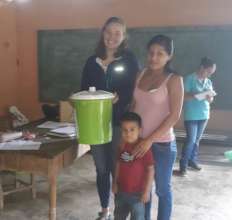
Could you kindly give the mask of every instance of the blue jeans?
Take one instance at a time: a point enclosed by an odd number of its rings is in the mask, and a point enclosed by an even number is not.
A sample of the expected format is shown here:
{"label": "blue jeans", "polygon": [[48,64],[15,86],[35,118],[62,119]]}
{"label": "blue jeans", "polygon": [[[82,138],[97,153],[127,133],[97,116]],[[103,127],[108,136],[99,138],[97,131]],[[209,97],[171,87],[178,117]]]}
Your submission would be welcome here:
{"label": "blue jeans", "polygon": [[96,179],[97,189],[100,200],[101,206],[102,208],[106,208],[109,206],[111,187],[111,176],[114,172],[118,144],[120,140],[120,128],[118,127],[114,127],[113,132],[112,142],[106,144],[98,145],[92,145],[91,147],[91,151],[94,161],[96,169]]}
{"label": "blue jeans", "polygon": [[120,192],[115,195],[115,205],[114,216],[114,220],[126,220],[130,212],[131,215],[130,220],[142,220],[146,219],[144,217],[145,210],[144,203],[143,203],[140,201],[141,195],[137,194],[133,194],[121,192]]}
{"label": "blue jeans", "polygon": [[[171,179],[173,170],[173,166],[175,161],[177,152],[176,144],[175,140],[171,142],[163,143],[153,143],[152,148],[153,156],[155,160],[155,175],[156,193],[158,197],[158,213],[157,220],[170,220],[171,216],[172,208],[172,200]],[[146,204],[145,207],[145,220],[151,220],[151,204],[152,198],[151,201]]]}
{"label": "blue jeans", "polygon": [[185,171],[188,165],[188,163],[196,164],[197,163],[199,147],[199,143],[201,139],[203,133],[206,127],[208,120],[190,120],[184,122],[186,131],[186,141],[184,146],[182,149],[182,153],[180,161],[180,170]]}

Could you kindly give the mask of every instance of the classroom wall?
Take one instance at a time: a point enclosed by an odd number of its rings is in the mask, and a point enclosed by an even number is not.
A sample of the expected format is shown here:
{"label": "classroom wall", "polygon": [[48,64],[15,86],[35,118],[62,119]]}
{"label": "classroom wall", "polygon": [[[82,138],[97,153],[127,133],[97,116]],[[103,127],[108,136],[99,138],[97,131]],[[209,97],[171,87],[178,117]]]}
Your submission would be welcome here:
{"label": "classroom wall", "polygon": [[15,7],[12,5],[8,7],[0,6],[0,116],[6,115],[7,109],[10,105],[17,104],[19,96],[18,89],[18,81],[17,62],[17,58],[16,35],[16,22]]}
{"label": "classroom wall", "polygon": [[[62,29],[79,28],[100,27],[109,16],[115,15],[123,17],[128,25],[132,27],[153,26],[174,26],[197,25],[232,25],[232,16],[231,12],[232,4],[232,0],[180,0],[176,1],[164,0],[100,0],[37,0],[28,0],[28,3],[17,4],[16,16],[17,16],[17,43],[19,58],[20,92],[19,103],[20,107],[30,119],[36,119],[41,117],[40,105],[38,101],[37,70],[36,30],[41,29]],[[223,121],[225,113],[221,111],[214,111],[214,124],[221,128],[231,129],[232,119],[232,112],[225,112],[228,118]],[[179,126],[182,126],[180,121]]]}

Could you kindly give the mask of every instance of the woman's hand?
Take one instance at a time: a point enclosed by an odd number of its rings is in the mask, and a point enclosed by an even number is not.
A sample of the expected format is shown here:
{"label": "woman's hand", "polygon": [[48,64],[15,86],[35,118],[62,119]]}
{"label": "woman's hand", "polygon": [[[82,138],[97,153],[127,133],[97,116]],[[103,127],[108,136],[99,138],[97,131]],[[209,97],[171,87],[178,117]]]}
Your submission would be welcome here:
{"label": "woman's hand", "polygon": [[117,194],[118,192],[118,187],[117,183],[113,182],[112,185],[112,190],[113,194]]}
{"label": "woman's hand", "polygon": [[150,192],[144,192],[141,196],[141,202],[145,204],[146,203],[150,200]]}
{"label": "woman's hand", "polygon": [[117,93],[115,91],[114,95],[115,97],[113,99],[113,104],[117,103],[119,99],[119,97]]}
{"label": "woman's hand", "polygon": [[212,103],[214,98],[213,97],[213,96],[208,95],[207,94],[206,99],[209,103]]}
{"label": "woman's hand", "polygon": [[132,152],[132,155],[137,158],[139,158],[143,157],[148,150],[149,150],[152,145],[152,143],[153,141],[148,138],[147,138],[143,140],[138,143]]}

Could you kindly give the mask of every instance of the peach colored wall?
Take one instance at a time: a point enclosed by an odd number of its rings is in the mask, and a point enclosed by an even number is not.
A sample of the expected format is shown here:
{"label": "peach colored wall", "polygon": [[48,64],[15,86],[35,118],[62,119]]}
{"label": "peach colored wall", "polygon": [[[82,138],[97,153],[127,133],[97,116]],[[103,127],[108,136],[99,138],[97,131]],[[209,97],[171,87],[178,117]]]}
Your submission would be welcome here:
{"label": "peach colored wall", "polygon": [[18,101],[18,78],[17,65],[16,58],[17,60],[16,35],[16,25],[15,8],[12,4],[11,6],[0,6],[0,115],[5,115],[9,106],[15,104],[17,105]]}
{"label": "peach colored wall", "polygon": [[[17,4],[17,30],[18,52],[20,59],[19,71],[20,79],[20,95],[19,99],[20,107],[30,119],[36,119],[41,116],[40,105],[38,101],[37,70],[36,31],[39,29],[60,29],[79,28],[100,27],[107,17],[114,15],[120,16],[124,18],[128,26],[168,26],[201,25],[232,25],[232,13],[231,15],[232,4],[232,0],[175,0],[177,1],[163,0],[97,0],[28,0],[28,2],[23,4]],[[227,116],[231,118],[221,122],[221,128],[223,128],[225,122],[232,124],[232,116],[232,112],[228,112]],[[224,116],[222,111],[215,111],[215,119],[223,119]]]}

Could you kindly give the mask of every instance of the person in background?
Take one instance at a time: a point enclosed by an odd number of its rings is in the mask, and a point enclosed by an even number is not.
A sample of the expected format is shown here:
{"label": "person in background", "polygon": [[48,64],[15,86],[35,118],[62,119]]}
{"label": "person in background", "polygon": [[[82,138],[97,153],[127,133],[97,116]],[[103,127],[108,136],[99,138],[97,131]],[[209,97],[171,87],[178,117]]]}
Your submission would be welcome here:
{"label": "person in background", "polygon": [[144,220],[145,214],[145,204],[149,199],[154,176],[154,163],[153,156],[151,150],[147,151],[145,155],[140,158],[136,158],[131,155],[133,149],[140,140],[141,124],[142,126],[141,118],[138,114],[131,112],[127,112],[122,116],[121,123],[122,136],[123,146],[121,146],[118,158],[117,160],[115,174],[113,183],[112,190],[115,195],[115,201],[114,220],[126,220],[129,214],[131,215],[130,220]]}
{"label": "person in background", "polygon": [[102,90],[109,91],[115,94],[113,109],[113,133],[112,142],[107,144],[91,146],[91,151],[95,163],[97,176],[97,188],[100,199],[101,207],[102,208],[97,219],[100,220],[110,219],[109,203],[111,187],[111,173],[113,173],[118,143],[120,139],[120,131],[119,122],[123,113],[127,111],[132,99],[134,86],[137,74],[139,71],[139,67],[137,59],[131,51],[127,49],[127,39],[126,26],[123,20],[118,17],[110,17],[105,23],[102,28],[100,38],[95,53],[87,59],[86,63],[83,70],[81,86],[81,90],[87,90],[91,87],[96,87],[97,90]]}
{"label": "person in background", "polygon": [[[157,35],[150,40],[147,46],[148,53],[147,58],[147,66],[138,77],[134,93],[134,101],[132,105],[132,109],[141,116],[143,122],[142,131],[142,139],[133,150],[133,156],[137,158],[143,157],[144,154],[151,148],[155,162],[155,175],[156,193],[158,196],[158,220],[171,220],[172,204],[172,200],[171,179],[177,151],[176,147],[175,136],[173,131],[173,127],[180,117],[182,106],[184,93],[182,77],[175,73],[170,67],[170,63],[173,56],[174,47],[172,39],[164,35]],[[146,204],[145,217],[146,220],[151,220],[151,200]]]}
{"label": "person in background", "polygon": [[[188,166],[195,170],[202,170],[197,161],[198,157],[199,143],[201,139],[203,133],[206,127],[208,120],[210,116],[210,105],[213,101],[213,96],[216,94],[213,90],[213,86],[210,77],[216,70],[216,66],[215,62],[208,58],[204,56],[201,60],[200,66],[197,72],[191,74],[185,77],[184,84],[185,95],[184,98],[184,122],[186,133],[186,141],[184,146],[182,149],[182,155],[180,161],[180,175],[185,177],[186,171]],[[198,95],[205,91],[210,92],[203,97],[199,97]]]}

